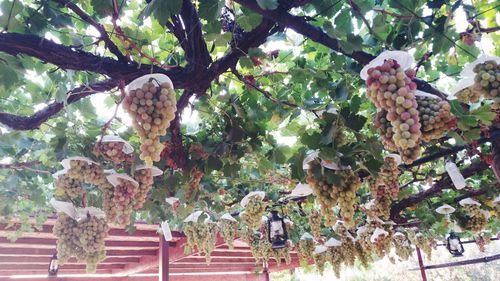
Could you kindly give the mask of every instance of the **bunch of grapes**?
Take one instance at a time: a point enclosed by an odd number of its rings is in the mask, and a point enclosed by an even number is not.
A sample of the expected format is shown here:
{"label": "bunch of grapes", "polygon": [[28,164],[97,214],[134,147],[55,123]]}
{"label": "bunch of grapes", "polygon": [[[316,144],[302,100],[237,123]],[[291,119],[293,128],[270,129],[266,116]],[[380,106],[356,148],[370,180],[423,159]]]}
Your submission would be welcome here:
{"label": "bunch of grapes", "polygon": [[370,252],[366,252],[365,248],[361,245],[360,241],[359,240],[355,242],[356,254],[358,259],[364,268],[366,269],[370,266],[368,265],[373,262],[373,260],[371,256],[372,253]]}
{"label": "bunch of grapes", "polygon": [[261,224],[262,217],[265,211],[266,205],[261,198],[256,195],[250,197],[248,203],[245,208],[245,211],[239,214],[242,220],[249,228],[254,229],[259,228]]}
{"label": "bunch of grapes", "polygon": [[480,252],[484,253],[486,249],[485,250],[486,245],[490,243],[492,237],[483,235],[479,235],[475,237],[475,242],[478,247]]}
{"label": "bunch of grapes", "polygon": [[485,215],[482,211],[479,206],[475,205],[465,205],[463,208],[469,218],[466,223],[466,228],[474,232],[479,232],[484,229],[487,225],[488,221]]}
{"label": "bunch of grapes", "polygon": [[[338,198],[338,194],[334,188],[325,181],[321,180],[316,180],[314,177],[314,172],[315,167],[319,166],[320,164],[319,160],[315,160],[310,163],[309,162],[310,168],[307,172],[307,177],[306,182],[312,187],[314,195],[315,195],[319,202],[322,210],[334,207],[337,203]],[[323,212],[327,212],[326,210]]]}
{"label": "bunch of grapes", "polygon": [[394,246],[396,254],[400,259],[401,260],[408,260],[412,255],[413,250],[408,240],[404,234],[400,233],[396,233],[393,237],[392,242]]}
{"label": "bunch of grapes", "polygon": [[386,119],[391,123],[393,133],[392,140],[394,144],[397,148],[404,162],[409,164],[413,162],[420,154],[419,144],[421,135],[419,117],[415,95],[416,85],[406,74],[399,64],[394,60],[386,60],[382,65],[369,69],[366,83],[368,87],[367,94],[371,101],[379,108],[387,111]]}
{"label": "bunch of grapes", "polygon": [[69,176],[64,173],[56,178],[55,183],[56,190],[55,191],[56,196],[63,198],[75,199],[83,196],[86,192],[80,181]]}
{"label": "bunch of grapes", "polygon": [[112,185],[108,183],[107,185],[103,185],[99,187],[102,193],[102,206],[104,213],[105,211],[106,217],[108,222],[111,223],[115,222],[117,216],[118,210],[117,205],[114,204],[114,189]]}
{"label": "bunch of grapes", "polygon": [[152,170],[147,168],[145,169],[136,170],[134,174],[134,179],[139,183],[139,187],[136,191],[135,197],[134,200],[134,208],[138,209],[142,208],[144,203],[146,200],[149,191],[153,185],[154,183],[154,178],[152,174]]}
{"label": "bunch of grapes", "polygon": [[[291,252],[290,254],[291,249],[290,245],[287,244],[285,247],[276,249],[272,249],[273,257],[279,267],[281,264],[282,259],[286,260],[285,261],[285,264],[288,265],[290,264],[292,259],[291,256]],[[266,240],[267,242],[267,238],[262,240]]]}
{"label": "bunch of grapes", "polygon": [[391,199],[386,192],[385,185],[380,185],[378,181],[371,178],[367,180],[370,188],[372,196],[376,197],[371,200],[367,206],[368,208],[367,213],[369,217],[380,217],[385,219],[389,219],[390,215],[390,208],[392,200]]}
{"label": "bunch of grapes", "polygon": [[478,102],[482,94],[480,91],[475,91],[471,86],[460,91],[457,95],[457,99],[462,102],[467,103],[474,103]]}
{"label": "bunch of grapes", "polygon": [[418,233],[414,236],[413,241],[412,241],[414,245],[420,249],[425,253],[428,260],[431,260],[432,256],[433,243],[434,244],[435,243],[434,239],[433,239],[429,237],[425,237],[422,233]]}
{"label": "bunch of grapes", "polygon": [[70,169],[68,169],[67,175],[72,178],[80,180],[88,184],[95,185],[99,187],[108,185],[109,184],[107,180],[102,167],[97,164],[93,163],[89,163],[83,160],[70,160]]}
{"label": "bunch of grapes", "polygon": [[391,240],[391,236],[389,235],[379,235],[379,236],[375,238],[375,251],[377,255],[381,258],[383,258],[386,254],[390,252]]}
{"label": "bunch of grapes", "polygon": [[186,193],[186,200],[190,201],[193,197],[195,193],[195,192],[199,190],[201,180],[204,174],[199,168],[195,166],[190,170],[191,179],[189,183],[188,189]]}
{"label": "bunch of grapes", "polygon": [[192,143],[189,147],[189,153],[196,156],[195,158],[207,159],[209,156],[208,152],[205,151],[201,145],[196,143]]}
{"label": "bunch of grapes", "polygon": [[139,88],[130,90],[123,101],[123,108],[131,115],[134,127],[139,135],[141,143],[140,150],[140,159],[144,161],[147,166],[151,166],[153,162],[159,161],[163,146],[160,141],[160,137],[165,135],[171,121],[175,118],[176,106],[176,93],[169,83],[160,83],[154,79],[149,80],[151,81],[145,83]]}
{"label": "bunch of grapes", "polygon": [[335,231],[340,236],[342,244],[340,247],[343,260],[344,264],[345,264],[350,267],[354,266],[355,261],[356,257],[356,253],[357,253],[354,239],[347,229],[343,224],[338,224]]}
{"label": "bunch of grapes", "polygon": [[61,265],[67,262],[71,256],[74,256],[81,260],[85,258],[85,251],[81,246],[79,240],[78,232],[77,221],[70,217],[64,213],[59,213],[55,224],[53,228],[53,233],[57,240],[57,253],[59,262]]}
{"label": "bunch of grapes", "polygon": [[386,187],[386,189],[390,196],[392,200],[396,200],[398,198],[399,190],[399,178],[400,172],[396,160],[392,157],[385,157],[384,162],[379,173],[381,180]]}
{"label": "bunch of grapes", "polygon": [[97,268],[97,264],[106,258],[105,244],[104,239],[107,237],[109,228],[105,219],[88,215],[85,219],[78,221],[62,213],[58,213],[58,218],[54,226],[53,231],[54,235],[58,238],[57,245],[59,263],[64,264],[71,256],[75,256],[80,261],[86,261],[86,273],[94,273]]}
{"label": "bunch of grapes", "polygon": [[258,264],[262,262],[268,262],[271,257],[274,253],[272,248],[272,244],[267,240],[269,239],[265,239],[265,236],[260,233],[257,233],[258,237],[253,237],[252,243],[250,245],[250,249],[251,247],[252,254],[256,262],[256,264]]}
{"label": "bunch of grapes", "polygon": [[300,239],[298,243],[298,247],[297,247],[299,258],[301,262],[301,263],[308,264],[309,262],[313,257],[313,253],[315,249],[315,244],[314,240],[309,238],[310,239]]}
{"label": "bunch of grapes", "polygon": [[397,151],[397,148],[393,140],[394,133],[393,128],[390,121],[388,121],[386,117],[388,112],[382,109],[376,113],[374,120],[374,127],[377,128],[378,132],[382,138],[383,142],[385,148],[391,151]]}
{"label": "bunch of grapes", "polygon": [[492,60],[476,65],[473,70],[476,75],[475,75],[474,79],[475,83],[472,87],[474,91],[479,91],[485,98],[490,99],[494,101],[492,108],[495,109],[500,109],[500,64],[493,60]]}
{"label": "bunch of grapes", "polygon": [[219,226],[220,232],[224,240],[228,245],[229,249],[233,249],[234,245],[234,237],[235,239],[238,223],[239,222],[235,221],[226,219],[222,219],[219,223]]}
{"label": "bunch of grapes", "polygon": [[328,259],[328,253],[326,250],[325,252],[319,253],[314,253],[314,255],[313,256],[317,271],[322,275],[323,275],[325,268],[326,263]]}
{"label": "bunch of grapes", "polygon": [[101,142],[96,145],[95,151],[96,155],[101,155],[115,164],[120,164],[124,163],[130,165],[133,161],[133,157],[132,153],[128,154],[123,151],[125,144],[124,142]]}
{"label": "bunch of grapes", "polygon": [[319,212],[315,210],[312,210],[310,214],[308,219],[310,227],[311,227],[311,232],[316,240],[319,241],[321,237],[321,218]]}
{"label": "bunch of grapes", "polygon": [[190,221],[185,224],[184,228],[184,232],[187,238],[187,248],[189,252],[195,249],[195,247],[200,254],[205,254],[206,262],[208,264],[210,264],[211,258],[211,252],[215,249],[216,224],[211,222],[204,223],[202,222],[194,222]]}
{"label": "bunch of grapes", "polygon": [[354,226],[354,219],[353,221],[355,203],[356,195],[356,191],[358,190],[362,183],[357,173],[350,169],[346,170],[336,170],[335,174],[340,177],[340,183],[334,187],[337,191],[340,210],[340,214],[344,222],[348,226]]}
{"label": "bunch of grapes", "polygon": [[327,253],[327,259],[332,266],[335,274],[338,279],[340,278],[340,272],[341,266],[343,262],[342,252],[342,248],[343,247],[340,246],[336,247],[329,247]]}
{"label": "bunch of grapes", "polygon": [[374,251],[374,245],[371,241],[370,239],[372,234],[375,229],[374,225],[368,224],[364,226],[364,231],[358,234],[358,239],[356,243],[357,244],[359,244],[358,251],[359,254],[363,253],[368,263],[370,263],[373,261],[372,254]]}
{"label": "bunch of grapes", "polygon": [[138,188],[133,182],[121,178],[117,178],[118,182],[114,187],[114,191],[112,200],[117,210],[116,223],[120,226],[125,226],[130,224],[131,215],[134,209],[133,202],[136,195]]}
{"label": "bunch of grapes", "polygon": [[321,208],[321,213],[322,215],[325,219],[325,223],[324,223],[326,227],[332,227],[336,222],[336,215],[333,210],[332,208]]}
{"label": "bunch of grapes", "polygon": [[429,141],[440,138],[445,133],[449,130],[455,128],[456,120],[450,111],[451,107],[448,102],[439,98],[417,96],[416,99],[418,104],[420,121],[422,125],[421,132],[422,130],[422,139],[425,141]]}

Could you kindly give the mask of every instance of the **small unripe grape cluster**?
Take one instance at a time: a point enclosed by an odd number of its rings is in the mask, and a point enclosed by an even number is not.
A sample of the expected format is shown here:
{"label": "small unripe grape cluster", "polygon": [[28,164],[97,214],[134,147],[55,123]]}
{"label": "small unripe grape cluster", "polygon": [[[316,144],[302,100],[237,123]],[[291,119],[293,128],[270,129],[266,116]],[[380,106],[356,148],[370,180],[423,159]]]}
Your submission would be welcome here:
{"label": "small unripe grape cluster", "polygon": [[245,210],[239,214],[244,224],[245,224],[251,229],[258,229],[261,225],[262,217],[265,211],[266,205],[262,200],[262,199],[255,195],[249,198],[248,204],[246,205]]}
{"label": "small unripe grape cluster", "polygon": [[404,261],[409,259],[412,256],[413,250],[409,241],[404,235],[394,235],[392,239],[392,242],[394,246],[396,254],[400,259]]}
{"label": "small unripe grape cluster", "polygon": [[317,271],[322,275],[323,275],[325,268],[326,263],[328,259],[328,253],[326,250],[325,252],[319,253],[315,253],[313,256]]}
{"label": "small unripe grape cluster", "polygon": [[375,251],[379,258],[383,258],[384,256],[390,252],[391,241],[391,237],[390,234],[388,235],[379,235],[379,236],[375,238]]}
{"label": "small unripe grape cluster", "polygon": [[143,205],[147,198],[148,193],[153,185],[154,184],[154,180],[151,169],[143,169],[139,170],[136,170],[134,174],[134,179],[139,183],[139,187],[136,191],[135,197],[134,200],[134,207],[135,209],[139,209],[143,207]]}
{"label": "small unripe grape cluster", "polygon": [[342,224],[338,225],[337,224],[336,232],[340,237],[342,244],[340,247],[341,249],[341,253],[343,260],[344,264],[350,267],[354,266],[356,258],[356,253],[357,253],[354,239],[353,238],[348,231],[346,227]]}
{"label": "small unripe grape cluster", "polygon": [[335,213],[332,208],[321,208],[321,214],[325,220],[324,224],[326,227],[330,227],[334,226],[337,220],[336,214]]}
{"label": "small unripe grape cluster", "polygon": [[357,257],[363,267],[367,269],[369,266],[373,261],[372,256],[371,258],[372,252],[366,252],[359,240],[355,242],[356,254]]}
{"label": "small unripe grape cluster", "polygon": [[[273,257],[277,264],[277,266],[280,266],[283,258],[285,260],[285,264],[288,265],[290,264],[292,260],[290,250],[291,252],[291,248],[290,245],[286,245],[285,247],[276,249],[272,249]],[[266,240],[268,239],[264,239],[262,240]]]}
{"label": "small unripe grape cluster", "polygon": [[154,78],[145,83],[139,88],[130,90],[123,101],[123,108],[132,116],[133,126],[139,135],[141,142],[140,151],[140,159],[144,161],[147,166],[151,166],[153,162],[159,161],[163,146],[160,141],[160,137],[165,135],[171,121],[175,118],[176,106],[176,93],[169,83],[158,83]]}
{"label": "small unripe grape cluster", "polygon": [[484,229],[486,228],[488,222],[486,217],[485,215],[481,210],[479,206],[475,205],[465,205],[463,208],[469,218],[466,223],[466,228],[474,232],[479,232]]}
{"label": "small unripe grape cluster", "polygon": [[222,219],[219,223],[219,230],[221,235],[226,243],[230,249],[234,249],[234,240],[236,235],[238,224],[238,222],[236,221],[226,219]]}
{"label": "small unripe grape cluster", "polygon": [[396,160],[392,157],[385,157],[384,162],[379,173],[381,180],[386,187],[387,192],[393,201],[398,198],[399,190],[399,179],[400,171],[397,164]]}
{"label": "small unripe grape cluster", "polygon": [[122,164],[124,163],[130,165],[133,161],[133,153],[128,154],[123,151],[125,144],[124,142],[100,142],[96,147],[95,152],[97,155],[101,155],[115,164]]}
{"label": "small unripe grape cluster", "polygon": [[192,251],[196,248],[199,253],[205,255],[206,263],[210,265],[212,251],[215,249],[216,225],[215,223],[209,222],[205,223],[201,222],[194,222],[190,221],[185,224],[184,228],[184,232],[187,238],[187,246],[188,251]]}
{"label": "small unripe grape cluster", "polygon": [[[367,224],[364,226],[365,230],[357,236],[357,241],[360,245],[362,249],[362,251],[367,257],[367,261],[372,262],[373,261],[372,254],[375,250],[375,246],[370,240],[375,228],[372,224]],[[359,249],[358,252],[360,252]]]}
{"label": "small unripe grape cluster", "polygon": [[412,163],[420,154],[419,146],[421,134],[421,125],[419,121],[419,114],[417,108],[417,103],[415,97],[416,84],[409,78],[399,64],[394,60],[386,60],[382,65],[369,69],[366,83],[368,87],[367,94],[371,101],[379,108],[387,111],[386,119],[391,122],[393,133],[392,139],[400,154],[405,163]]}
{"label": "small unripe grape cluster", "polygon": [[120,226],[125,226],[130,224],[131,215],[134,209],[133,202],[137,192],[138,188],[130,181],[118,178],[118,184],[114,186],[113,202],[117,209],[117,214],[115,222]]}
{"label": "small unripe grape cluster", "polygon": [[421,249],[426,255],[427,259],[430,260],[432,259],[432,254],[433,246],[435,243],[434,239],[429,237],[425,237],[422,233],[418,233],[414,236],[413,240],[413,244],[417,247]]}
{"label": "small unripe grape cluster", "polygon": [[300,262],[304,264],[308,264],[309,262],[313,257],[313,253],[315,249],[315,243],[313,239],[300,239],[298,243],[297,251],[299,256]]}
{"label": "small unripe grape cluster", "polygon": [[54,226],[53,231],[54,235],[58,238],[57,247],[59,263],[64,264],[71,256],[75,256],[79,260],[86,261],[86,273],[94,273],[97,268],[97,264],[106,258],[105,244],[104,240],[108,235],[109,228],[105,219],[88,215],[84,220],[77,221],[63,213],[59,213],[58,218]]}
{"label": "small unripe grape cluster", "polygon": [[420,121],[422,125],[421,132],[422,130],[422,139],[425,141],[429,141],[441,138],[448,130],[453,129],[456,123],[454,116],[450,112],[451,107],[448,102],[439,98],[416,96],[418,105]]}
{"label": "small unripe grape cluster", "polygon": [[199,190],[201,180],[204,174],[199,168],[195,166],[190,170],[191,179],[189,182],[188,189],[186,192],[186,200],[190,201],[198,190]]}
{"label": "small unripe grape cluster", "polygon": [[67,198],[72,200],[81,197],[86,193],[85,189],[80,181],[69,176],[65,174],[61,174],[55,181],[55,188],[56,186],[55,195],[59,198],[63,199]]}
{"label": "small unripe grape cluster", "polygon": [[315,240],[319,241],[321,237],[321,219],[320,214],[318,211],[314,210],[312,210],[308,218],[308,220],[311,230],[311,232]]}
{"label": "small unripe grape cluster", "polygon": [[500,64],[493,60],[492,60],[476,65],[473,70],[476,75],[475,75],[474,79],[475,83],[471,88],[475,91],[479,91],[485,98],[490,99],[494,102],[492,106],[493,109],[500,109]]}

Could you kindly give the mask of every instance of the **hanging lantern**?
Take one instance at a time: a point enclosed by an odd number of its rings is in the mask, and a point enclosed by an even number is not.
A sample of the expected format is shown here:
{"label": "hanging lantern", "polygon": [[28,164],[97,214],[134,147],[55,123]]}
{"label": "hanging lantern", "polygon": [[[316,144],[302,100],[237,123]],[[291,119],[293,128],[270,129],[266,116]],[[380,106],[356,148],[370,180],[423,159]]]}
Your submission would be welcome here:
{"label": "hanging lantern", "polygon": [[269,218],[267,221],[268,233],[268,237],[269,241],[272,245],[272,249],[278,249],[286,247],[287,245],[288,236],[286,228],[286,224],[284,218],[280,217],[277,210],[272,210]]}
{"label": "hanging lantern", "polygon": [[48,276],[51,277],[57,277],[58,270],[59,268],[59,263],[58,259],[57,254],[55,254],[51,257],[48,270]]}
{"label": "hanging lantern", "polygon": [[452,231],[447,238],[447,241],[446,246],[449,252],[455,257],[463,256],[462,255],[465,251],[459,237]]}

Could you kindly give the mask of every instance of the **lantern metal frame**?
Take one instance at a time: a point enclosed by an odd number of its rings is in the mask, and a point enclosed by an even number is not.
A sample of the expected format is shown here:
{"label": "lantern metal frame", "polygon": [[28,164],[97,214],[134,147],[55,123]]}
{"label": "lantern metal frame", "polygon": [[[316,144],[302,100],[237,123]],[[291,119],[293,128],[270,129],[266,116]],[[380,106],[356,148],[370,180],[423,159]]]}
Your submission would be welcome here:
{"label": "lantern metal frame", "polygon": [[59,268],[59,263],[57,253],[55,253],[51,258],[49,263],[48,272],[48,277],[57,277],[58,272]]}
{"label": "lantern metal frame", "polygon": [[[466,251],[465,250],[461,241],[459,237],[455,232],[451,231],[446,239],[446,247],[449,252],[454,256],[452,257],[459,257],[464,255],[462,254]],[[452,249],[451,246],[451,240],[456,240],[458,241],[459,249]]]}
{"label": "lantern metal frame", "polygon": [[[267,230],[268,240],[271,244],[273,249],[279,249],[284,248],[287,246],[287,242],[289,238],[285,221],[285,218],[283,214],[283,210],[281,216],[279,216],[278,212],[276,209],[272,209],[274,210],[271,210],[271,214],[268,218],[267,223]],[[274,222],[281,222],[281,226],[283,230],[283,235],[278,235],[278,237],[274,236],[276,235],[271,234],[271,224]]]}

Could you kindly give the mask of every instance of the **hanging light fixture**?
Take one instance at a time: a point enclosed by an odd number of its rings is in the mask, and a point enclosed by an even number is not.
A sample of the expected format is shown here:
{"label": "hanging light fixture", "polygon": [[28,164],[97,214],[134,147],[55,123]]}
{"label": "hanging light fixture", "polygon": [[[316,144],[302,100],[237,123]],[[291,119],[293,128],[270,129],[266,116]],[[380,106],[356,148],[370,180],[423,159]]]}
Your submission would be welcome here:
{"label": "hanging light fixture", "polygon": [[462,256],[465,250],[459,237],[453,231],[448,235],[447,239],[446,246],[449,252],[455,257],[457,257]]}
{"label": "hanging light fixture", "polygon": [[278,249],[286,247],[288,236],[286,228],[286,224],[283,217],[279,215],[277,210],[272,210],[270,216],[267,221],[268,235],[269,242],[272,244],[272,249]]}
{"label": "hanging light fixture", "polygon": [[57,277],[58,270],[59,268],[59,263],[58,259],[57,254],[55,254],[51,257],[48,270],[48,276],[51,277]]}

